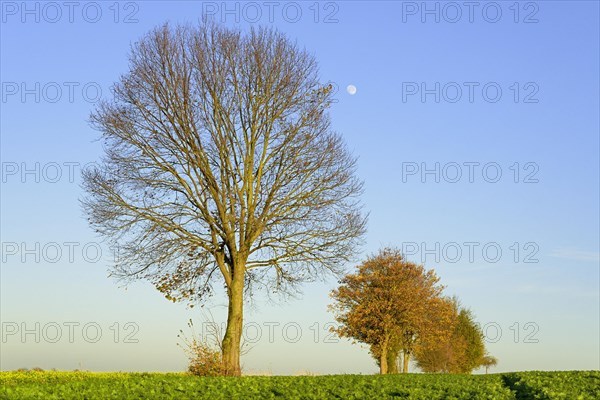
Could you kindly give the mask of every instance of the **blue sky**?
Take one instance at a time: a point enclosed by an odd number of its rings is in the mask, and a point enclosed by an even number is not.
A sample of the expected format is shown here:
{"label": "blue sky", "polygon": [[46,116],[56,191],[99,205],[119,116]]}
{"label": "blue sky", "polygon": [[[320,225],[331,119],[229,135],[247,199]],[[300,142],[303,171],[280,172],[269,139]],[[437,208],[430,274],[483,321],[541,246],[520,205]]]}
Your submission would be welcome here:
{"label": "blue sky", "polygon": [[[109,96],[109,87],[127,69],[128,46],[157,24],[196,22],[205,11],[228,25],[273,24],[317,57],[323,81],[333,81],[339,101],[331,109],[332,122],[359,160],[358,174],[365,182],[364,202],[371,216],[361,258],[387,244],[402,247],[410,258],[438,271],[449,295],[458,295],[485,328],[488,350],[501,361],[495,371],[542,369],[600,369],[599,130],[599,7],[596,1],[474,2],[471,10],[461,2],[344,1],[340,2],[266,2],[234,3],[183,1],[95,2],[55,3],[2,1],[1,32],[1,226],[2,258],[0,290],[2,333],[0,368],[36,367],[65,369],[173,371],[186,369],[186,357],[176,345],[179,331],[191,317],[201,327],[202,311],[169,302],[144,281],[123,288],[107,277],[111,254],[87,226],[79,205],[81,167],[100,158],[102,148],[87,120],[96,100]],[[248,339],[257,343],[242,360],[247,373],[293,374],[304,370],[319,373],[371,373],[377,370],[365,347],[327,335],[329,293],[337,284],[332,277],[325,283],[305,284],[302,297],[273,305],[259,295],[246,313]],[[207,305],[218,322],[226,316],[225,297],[215,296]],[[356,95],[346,92],[347,85],[356,85]]]}

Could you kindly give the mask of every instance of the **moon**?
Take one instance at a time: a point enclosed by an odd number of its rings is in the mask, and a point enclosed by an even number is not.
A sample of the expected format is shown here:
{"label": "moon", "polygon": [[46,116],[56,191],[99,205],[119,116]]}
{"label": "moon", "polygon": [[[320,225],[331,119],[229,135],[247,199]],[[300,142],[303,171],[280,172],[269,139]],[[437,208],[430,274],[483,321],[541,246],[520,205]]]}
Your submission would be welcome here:
{"label": "moon", "polygon": [[352,95],[356,94],[357,90],[356,86],[352,85],[348,85],[346,89],[349,94]]}

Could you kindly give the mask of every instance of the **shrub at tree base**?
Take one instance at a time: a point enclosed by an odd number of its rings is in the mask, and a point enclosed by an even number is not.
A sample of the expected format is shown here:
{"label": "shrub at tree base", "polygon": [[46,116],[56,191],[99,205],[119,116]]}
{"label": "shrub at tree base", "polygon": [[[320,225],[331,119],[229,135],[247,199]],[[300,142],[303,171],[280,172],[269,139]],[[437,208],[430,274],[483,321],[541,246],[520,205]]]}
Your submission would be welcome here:
{"label": "shrub at tree base", "polygon": [[198,376],[221,376],[225,374],[225,372],[222,360],[222,354],[220,350],[217,350],[206,344],[198,342],[193,342],[190,347],[190,363],[187,370],[192,374]]}

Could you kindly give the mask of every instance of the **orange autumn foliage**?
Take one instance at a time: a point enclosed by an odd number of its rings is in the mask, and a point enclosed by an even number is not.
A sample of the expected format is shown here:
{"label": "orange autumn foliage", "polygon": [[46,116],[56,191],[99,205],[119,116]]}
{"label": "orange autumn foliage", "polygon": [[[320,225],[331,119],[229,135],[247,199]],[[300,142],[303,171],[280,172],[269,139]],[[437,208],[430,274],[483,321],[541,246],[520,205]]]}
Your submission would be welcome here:
{"label": "orange autumn foliage", "polygon": [[443,286],[439,284],[439,279],[433,270],[427,270],[422,266],[405,260],[400,251],[393,248],[385,248],[362,263],[355,274],[346,275],[340,282],[340,287],[330,293],[335,302],[331,307],[340,325],[336,330],[336,334],[370,345],[372,355],[378,360],[381,374],[388,373],[389,364],[397,359],[400,351],[406,356],[405,371],[408,366],[408,358],[414,350],[416,344],[425,338],[443,340],[448,331],[445,327],[452,322],[450,306],[441,298]]}

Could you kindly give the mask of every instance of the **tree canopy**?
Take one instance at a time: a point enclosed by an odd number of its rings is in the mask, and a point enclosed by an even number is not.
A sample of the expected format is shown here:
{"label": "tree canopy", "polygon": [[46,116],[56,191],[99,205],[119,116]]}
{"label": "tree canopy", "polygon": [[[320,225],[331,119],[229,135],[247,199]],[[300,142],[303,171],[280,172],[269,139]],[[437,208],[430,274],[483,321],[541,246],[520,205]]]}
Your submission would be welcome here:
{"label": "tree canopy", "polygon": [[405,260],[398,249],[388,248],[382,250],[376,255],[371,256],[358,267],[356,273],[346,275],[340,282],[339,288],[330,293],[335,302],[331,307],[336,315],[336,319],[340,324],[336,331],[341,336],[350,338],[370,345],[372,355],[378,360],[381,373],[387,373],[392,360],[396,360],[401,349],[407,358],[413,350],[415,343],[429,335],[437,337],[439,323],[445,319],[439,298],[443,289],[435,272],[431,270],[426,271],[424,267]]}
{"label": "tree canopy", "polygon": [[436,340],[432,338],[426,338],[417,345],[415,351],[415,359],[418,367],[425,372],[470,373],[475,369],[483,365],[485,351],[484,336],[471,311],[461,307],[457,299],[445,299],[452,307],[451,323],[445,326],[446,334],[446,340]]}
{"label": "tree canopy", "polygon": [[485,349],[482,332],[477,324],[471,311],[461,307],[457,298],[448,298],[443,295],[444,287],[438,283],[440,279],[433,270],[426,270],[424,266],[407,261],[398,249],[386,248],[369,257],[357,267],[356,272],[345,276],[340,282],[338,289],[332,291],[331,295],[335,302],[330,306],[339,325],[335,330],[337,334],[369,345],[371,354],[376,360],[382,374],[399,372],[397,366],[400,352],[403,356],[403,372],[408,372],[410,357],[414,356],[418,367],[425,372],[443,372],[468,373],[483,364]]}

